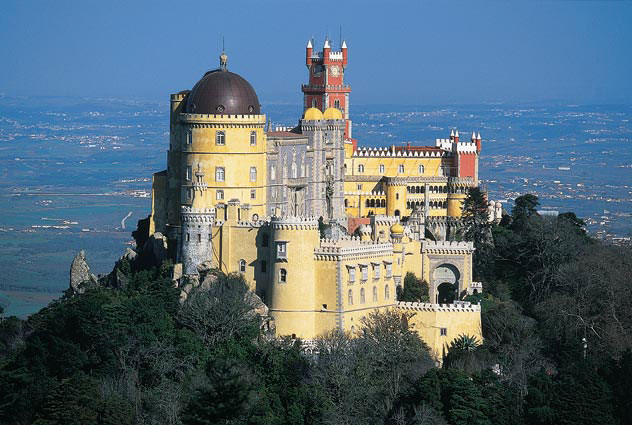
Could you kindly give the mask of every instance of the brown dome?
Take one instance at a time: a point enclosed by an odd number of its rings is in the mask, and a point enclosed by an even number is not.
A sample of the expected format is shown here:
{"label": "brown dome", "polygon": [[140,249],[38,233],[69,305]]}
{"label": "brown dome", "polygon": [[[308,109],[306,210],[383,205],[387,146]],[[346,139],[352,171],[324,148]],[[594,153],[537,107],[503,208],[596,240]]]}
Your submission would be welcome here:
{"label": "brown dome", "polygon": [[221,69],[207,72],[197,84],[193,88],[187,97],[185,109],[187,113],[203,114],[246,115],[256,115],[260,114],[260,106],[257,95],[250,83],[237,74]]}

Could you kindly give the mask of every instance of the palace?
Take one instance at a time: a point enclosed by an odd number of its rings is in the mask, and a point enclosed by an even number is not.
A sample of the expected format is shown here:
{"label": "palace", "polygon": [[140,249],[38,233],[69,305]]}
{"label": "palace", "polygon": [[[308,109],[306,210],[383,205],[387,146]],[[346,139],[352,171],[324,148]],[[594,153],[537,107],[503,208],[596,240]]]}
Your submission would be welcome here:
{"label": "palace", "polygon": [[[452,240],[453,232],[458,231],[462,206],[468,188],[478,186],[478,156],[481,151],[481,134],[472,133],[471,141],[460,141],[459,132],[452,130],[448,139],[437,139],[434,146],[392,146],[363,149],[353,137],[349,109],[351,88],[343,82],[349,60],[346,42],[335,52],[327,39],[321,52],[314,52],[311,40],[307,45],[306,60],[310,81],[301,87],[304,94],[304,111],[295,127],[269,129],[254,88],[242,77],[228,70],[226,54],[220,56],[220,68],[207,72],[193,88],[171,95],[170,135],[166,169],[153,175],[150,235],[158,232],[168,237],[171,254],[185,276],[194,282],[200,265],[243,274],[250,286],[268,306],[278,335],[292,335],[309,341],[334,328],[354,333],[369,312],[394,307],[416,313],[411,322],[438,359],[451,340],[463,333],[481,338],[480,306],[457,300],[482,290],[481,284],[472,280],[472,243]],[[409,271],[429,284],[430,303],[398,303],[395,293]]]}

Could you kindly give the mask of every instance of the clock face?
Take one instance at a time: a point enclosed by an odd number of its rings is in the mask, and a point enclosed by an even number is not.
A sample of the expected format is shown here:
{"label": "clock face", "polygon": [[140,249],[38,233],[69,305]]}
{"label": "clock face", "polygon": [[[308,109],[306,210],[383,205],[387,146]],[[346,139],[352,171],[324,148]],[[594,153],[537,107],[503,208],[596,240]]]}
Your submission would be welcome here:
{"label": "clock face", "polygon": [[333,66],[330,68],[330,72],[333,77],[336,77],[340,75],[340,68],[337,66]]}

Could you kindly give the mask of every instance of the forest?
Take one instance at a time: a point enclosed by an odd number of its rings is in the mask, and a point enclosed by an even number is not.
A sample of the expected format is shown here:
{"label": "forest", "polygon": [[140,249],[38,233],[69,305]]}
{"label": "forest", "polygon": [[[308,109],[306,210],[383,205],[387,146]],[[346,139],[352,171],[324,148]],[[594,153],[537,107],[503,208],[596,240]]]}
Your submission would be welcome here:
{"label": "forest", "polygon": [[[301,341],[285,337],[273,338],[262,331],[262,319],[248,302],[247,284],[240,275],[221,275],[210,288],[194,290],[183,304],[171,280],[172,265],[168,260],[157,266],[145,261],[120,264],[127,284],[117,287],[88,287],[82,295],[70,293],[25,319],[0,315],[0,423],[49,425],[200,424],[381,424],[404,425],[431,424],[473,425],[529,424],[632,424],[632,248],[607,245],[587,235],[583,221],[570,212],[553,217],[538,215],[538,198],[530,193],[517,198],[498,224],[488,222],[486,197],[477,189],[471,190],[464,205],[463,229],[456,237],[474,241],[474,279],[483,282],[484,292],[464,299],[481,304],[483,341],[471,335],[460,335],[451,344],[439,368],[428,352],[428,348],[409,324],[410,315],[392,309],[368,315],[354,335],[335,330],[321,336],[307,353]],[[397,295],[403,301],[426,301],[427,285],[410,274]]]}

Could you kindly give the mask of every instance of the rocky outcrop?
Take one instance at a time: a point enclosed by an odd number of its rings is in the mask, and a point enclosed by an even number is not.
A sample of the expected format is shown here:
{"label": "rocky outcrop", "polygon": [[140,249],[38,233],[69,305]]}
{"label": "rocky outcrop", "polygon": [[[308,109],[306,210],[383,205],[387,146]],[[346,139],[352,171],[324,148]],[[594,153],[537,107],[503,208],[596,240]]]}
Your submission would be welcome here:
{"label": "rocky outcrop", "polygon": [[150,236],[142,248],[144,255],[150,256],[153,261],[156,265],[160,265],[163,261],[169,258],[168,249],[168,241],[167,237],[163,235],[159,232],[156,232]]}
{"label": "rocky outcrop", "polygon": [[93,274],[91,272],[85,256],[85,252],[82,250],[74,257],[70,270],[70,281],[69,283],[71,295],[84,293],[87,287],[98,285],[97,277]]}

